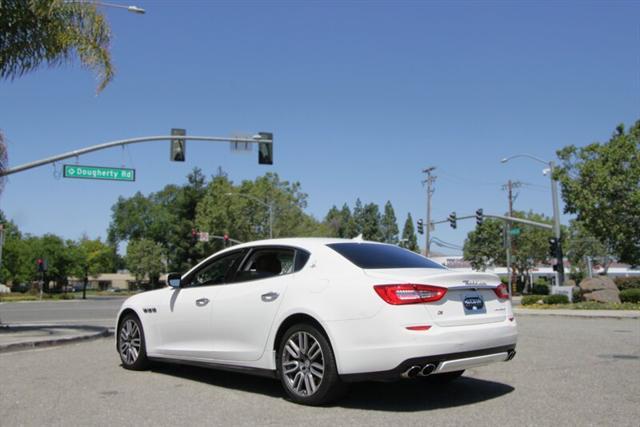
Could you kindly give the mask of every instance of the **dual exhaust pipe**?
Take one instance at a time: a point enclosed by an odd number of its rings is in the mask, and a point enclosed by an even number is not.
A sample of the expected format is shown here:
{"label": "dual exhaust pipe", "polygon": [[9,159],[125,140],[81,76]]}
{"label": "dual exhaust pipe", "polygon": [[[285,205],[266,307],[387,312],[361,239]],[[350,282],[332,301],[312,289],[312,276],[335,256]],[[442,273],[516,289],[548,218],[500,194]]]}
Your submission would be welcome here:
{"label": "dual exhaust pipe", "polygon": [[436,369],[436,365],[432,364],[428,364],[423,367],[416,365],[412,366],[402,373],[401,376],[403,378],[409,378],[407,379],[415,378],[418,376],[427,376],[433,373]]}
{"label": "dual exhaust pipe", "polygon": [[[431,374],[436,370],[437,366],[430,363],[422,367],[418,365],[414,365],[410,367],[401,374],[401,377],[409,379],[418,377],[419,376],[427,376]],[[515,350],[508,351],[506,359],[503,361],[509,361],[513,359],[516,354]]]}

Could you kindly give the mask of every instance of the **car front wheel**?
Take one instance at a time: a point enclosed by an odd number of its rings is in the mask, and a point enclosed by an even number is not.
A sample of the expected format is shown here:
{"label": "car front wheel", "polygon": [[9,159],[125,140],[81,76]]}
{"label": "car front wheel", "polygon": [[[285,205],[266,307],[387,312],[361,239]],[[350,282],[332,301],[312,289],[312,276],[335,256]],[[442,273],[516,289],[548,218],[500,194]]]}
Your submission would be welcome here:
{"label": "car front wheel", "polygon": [[291,400],[297,403],[309,405],[322,405],[338,398],[345,391],[345,387],[338,375],[334,354],[326,337],[314,326],[306,324],[299,324],[293,326],[286,331],[280,344],[277,355],[278,373],[284,388]]}
{"label": "car front wheel", "polygon": [[143,370],[148,368],[149,364],[147,357],[143,329],[138,317],[132,314],[128,314],[121,321],[118,329],[117,342],[118,352],[124,368],[134,370]]}

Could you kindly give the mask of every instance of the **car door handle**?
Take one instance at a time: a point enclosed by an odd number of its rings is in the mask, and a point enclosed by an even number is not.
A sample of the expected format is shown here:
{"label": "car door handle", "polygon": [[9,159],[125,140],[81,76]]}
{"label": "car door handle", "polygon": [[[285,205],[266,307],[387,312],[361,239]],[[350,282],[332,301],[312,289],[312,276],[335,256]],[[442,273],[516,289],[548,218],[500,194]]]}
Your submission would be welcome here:
{"label": "car door handle", "polygon": [[275,300],[278,298],[279,294],[275,292],[271,292],[263,294],[261,296],[262,301],[266,302],[270,302]]}
{"label": "car door handle", "polygon": [[206,298],[202,298],[195,301],[196,305],[196,306],[201,307],[206,306],[210,301],[210,300]]}

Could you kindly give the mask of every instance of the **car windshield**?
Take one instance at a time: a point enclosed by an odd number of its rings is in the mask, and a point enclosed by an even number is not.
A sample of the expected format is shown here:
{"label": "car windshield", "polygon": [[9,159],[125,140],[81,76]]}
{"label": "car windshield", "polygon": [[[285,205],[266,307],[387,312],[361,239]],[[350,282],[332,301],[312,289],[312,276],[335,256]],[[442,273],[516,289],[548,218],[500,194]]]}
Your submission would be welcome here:
{"label": "car windshield", "polygon": [[350,243],[340,243],[328,244],[327,246],[334,250],[357,266],[364,269],[382,269],[405,268],[434,268],[441,269],[446,268],[441,265],[413,252],[406,249],[395,246],[382,244],[348,242]]}

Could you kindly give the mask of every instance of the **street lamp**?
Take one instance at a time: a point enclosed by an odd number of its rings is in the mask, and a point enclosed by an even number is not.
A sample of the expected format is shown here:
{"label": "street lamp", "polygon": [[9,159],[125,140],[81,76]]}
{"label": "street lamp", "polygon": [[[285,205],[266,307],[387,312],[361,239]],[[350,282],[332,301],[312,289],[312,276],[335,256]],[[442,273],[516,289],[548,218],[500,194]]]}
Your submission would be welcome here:
{"label": "street lamp", "polygon": [[86,0],[69,0],[64,2],[67,4],[95,4],[93,5],[108,7],[124,9],[128,10],[130,12],[138,14],[144,14],[146,13],[145,9],[138,7],[134,5],[129,5],[129,6],[117,4],[98,1]]}
{"label": "street lamp", "polygon": [[[522,153],[501,159],[501,163],[505,163],[515,158],[521,157],[525,157],[543,164],[547,165],[549,168],[550,183],[551,187],[553,209],[554,231],[554,235],[558,240],[559,243],[561,238],[560,225],[560,220],[557,184],[553,177],[555,167],[555,163],[553,160],[547,161],[527,153]],[[564,269],[561,251],[558,251],[557,257],[558,273],[558,285],[564,285]]]}
{"label": "street lamp", "polygon": [[228,192],[230,193],[225,193],[225,196],[235,196],[244,197],[252,200],[268,209],[269,217],[269,238],[272,239],[273,237],[273,202],[267,203],[254,196],[242,193],[234,193]]}

